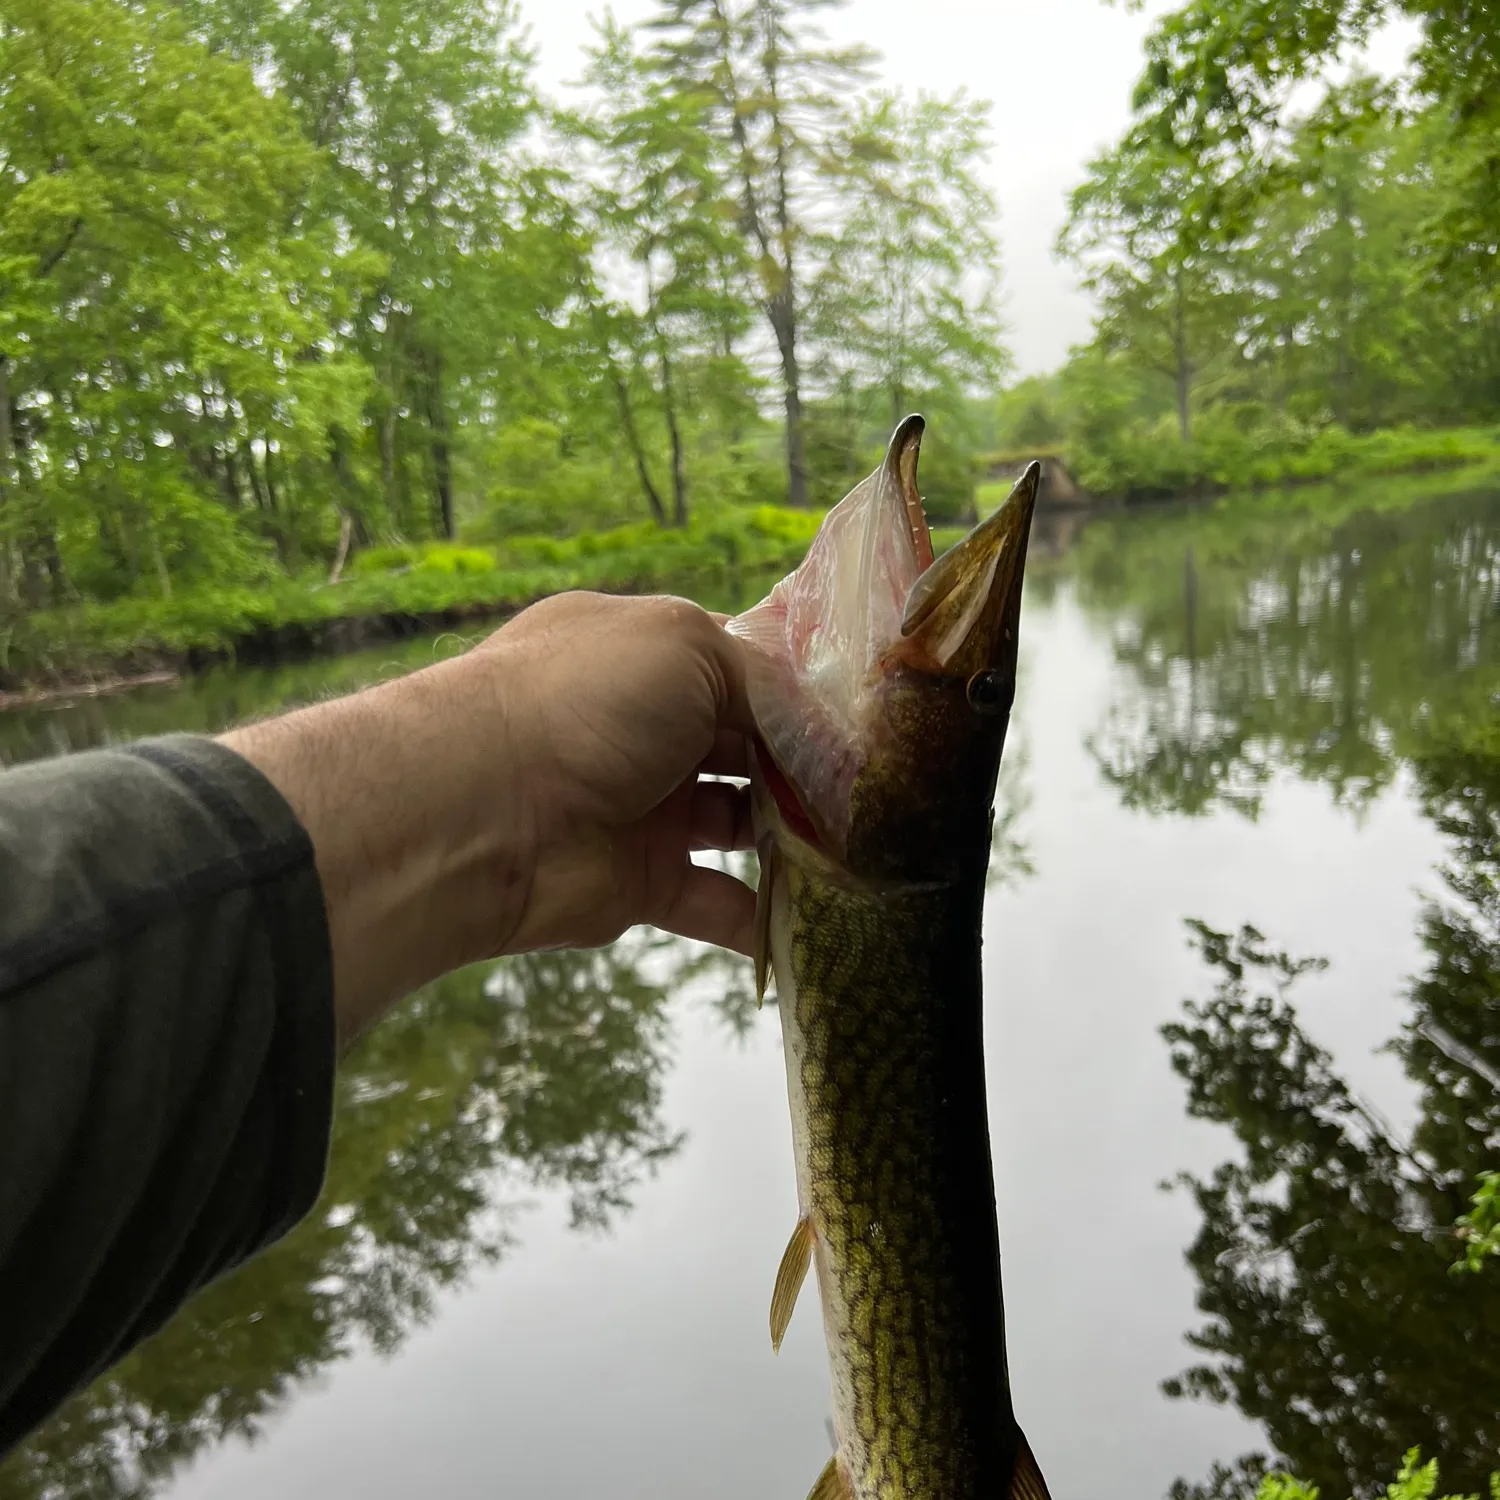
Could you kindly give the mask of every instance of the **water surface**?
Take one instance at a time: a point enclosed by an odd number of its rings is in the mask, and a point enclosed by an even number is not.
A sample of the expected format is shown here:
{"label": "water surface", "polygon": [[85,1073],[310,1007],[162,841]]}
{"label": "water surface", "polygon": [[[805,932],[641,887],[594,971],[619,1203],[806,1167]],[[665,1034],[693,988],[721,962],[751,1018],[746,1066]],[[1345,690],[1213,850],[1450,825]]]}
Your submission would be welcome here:
{"label": "water surface", "polygon": [[[1024,612],[1022,669],[985,932],[987,1058],[1016,1405],[1057,1500],[1162,1496],[1253,1453],[1285,1458],[1332,1496],[1374,1488],[1413,1442],[1442,1457],[1446,1487],[1474,1489],[1500,1458],[1500,1275],[1450,1279],[1451,1225],[1477,1171],[1500,1160],[1500,1099],[1484,1074],[1500,1067],[1500,496],[1468,494],[1387,513],[1377,493],[1343,498],[1332,518],[1281,500],[1097,519],[1037,559]],[[519,959],[458,974],[411,999],[363,1043],[341,1072],[334,1155],[320,1208],[287,1242],[209,1290],[0,1469],[0,1494],[205,1497],[616,1496],[800,1500],[827,1458],[828,1377],[812,1299],[773,1358],[765,1329],[771,1282],[796,1210],[776,1012],[756,1013],[742,961],[635,933],[607,952]],[[178,687],[0,716],[0,762],[176,729],[199,731],[416,666],[463,644],[452,636],[274,672],[221,671]]]}

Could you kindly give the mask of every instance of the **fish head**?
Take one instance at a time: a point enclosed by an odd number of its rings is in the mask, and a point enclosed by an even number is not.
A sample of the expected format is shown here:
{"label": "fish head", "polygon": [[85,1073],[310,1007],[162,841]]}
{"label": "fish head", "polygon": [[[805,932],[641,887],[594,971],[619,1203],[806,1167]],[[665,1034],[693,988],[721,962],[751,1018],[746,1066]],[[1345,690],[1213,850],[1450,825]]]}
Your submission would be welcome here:
{"label": "fish head", "polygon": [[802,565],[728,628],[747,643],[749,698],[758,730],[754,784],[760,837],[772,834],[862,882],[933,882],[962,878],[987,857],[993,796],[1015,689],[1022,578],[1041,469],[1032,463],[1000,508],[936,560],[916,484],[924,422],[914,415],[897,426],[882,464],[827,515]]}

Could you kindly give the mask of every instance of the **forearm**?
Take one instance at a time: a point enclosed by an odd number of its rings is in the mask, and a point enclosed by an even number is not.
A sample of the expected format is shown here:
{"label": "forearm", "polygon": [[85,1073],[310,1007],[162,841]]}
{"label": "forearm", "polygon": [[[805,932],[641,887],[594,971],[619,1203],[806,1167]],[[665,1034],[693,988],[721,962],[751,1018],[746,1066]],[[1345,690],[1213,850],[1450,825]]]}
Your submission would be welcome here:
{"label": "forearm", "polygon": [[339,1036],[347,1045],[396,1000],[446,971],[493,954],[517,924],[527,898],[534,832],[523,786],[517,733],[507,712],[505,662],[494,653],[461,657],[383,686],[228,733],[221,741],[251,762],[282,792],[312,839],[330,925]]}

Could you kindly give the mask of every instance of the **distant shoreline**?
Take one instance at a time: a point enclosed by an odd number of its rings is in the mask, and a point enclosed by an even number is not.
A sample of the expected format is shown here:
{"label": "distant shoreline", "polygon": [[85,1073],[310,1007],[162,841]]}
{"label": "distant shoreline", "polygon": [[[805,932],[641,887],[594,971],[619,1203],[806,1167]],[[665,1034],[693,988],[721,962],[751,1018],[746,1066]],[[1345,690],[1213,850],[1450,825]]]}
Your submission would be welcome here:
{"label": "distant shoreline", "polygon": [[[638,527],[568,539],[518,538],[491,551],[441,544],[411,550],[411,564],[356,575],[335,586],[320,580],[287,581],[261,591],[244,589],[158,600],[135,599],[25,617],[0,633],[0,713],[169,683],[228,662],[255,667],[340,655],[381,643],[476,625],[497,625],[535,601],[572,588],[626,594],[688,591],[713,583],[742,586],[784,572],[801,560],[822,513],[761,506],[749,516],[721,517],[700,527],[648,536]],[[1172,504],[1236,504],[1280,510],[1289,503],[1321,513],[1314,491],[1319,484],[1342,497],[1332,510],[1345,513],[1351,490],[1310,476],[1257,489],[1197,488],[1129,500],[1086,494],[1038,513],[1055,536],[1041,545],[1060,553],[1077,528],[1110,511],[1144,516]],[[1401,491],[1380,503],[1402,508],[1453,490],[1500,481],[1499,452],[1487,461],[1425,465],[1399,477],[1359,476],[1360,487],[1394,481]],[[1002,475],[980,490],[980,511],[996,503]],[[1437,491],[1416,481],[1439,470],[1446,476]],[[962,533],[950,527],[934,530],[940,547]]]}

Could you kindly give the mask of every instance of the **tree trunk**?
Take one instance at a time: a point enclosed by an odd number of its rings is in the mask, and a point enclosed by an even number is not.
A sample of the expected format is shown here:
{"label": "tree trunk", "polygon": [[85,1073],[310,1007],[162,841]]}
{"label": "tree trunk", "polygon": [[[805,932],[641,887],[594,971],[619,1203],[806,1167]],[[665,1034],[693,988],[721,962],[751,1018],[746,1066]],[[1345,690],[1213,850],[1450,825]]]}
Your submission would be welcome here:
{"label": "tree trunk", "polygon": [[172,588],[170,576],[161,548],[154,523],[148,522],[151,553],[163,599],[170,600],[172,596]]}
{"label": "tree trunk", "polygon": [[1351,375],[1348,353],[1347,333],[1341,330],[1337,336],[1333,385],[1335,421],[1348,431],[1351,423],[1350,379]]}
{"label": "tree trunk", "polygon": [[20,461],[23,438],[15,428],[9,389],[9,357],[4,362],[3,418],[4,458],[0,465],[0,475],[6,483],[5,500],[11,511],[11,529],[15,530],[21,568],[20,587],[21,601],[26,608],[40,609],[60,602],[72,592],[58,551],[55,532],[36,511],[35,496],[24,493],[21,483],[22,467]]}
{"label": "tree trunk", "polygon": [[13,456],[9,385],[9,357],[0,352],[0,617],[7,613],[13,603],[12,554],[8,520],[8,514],[12,488]]}
{"label": "tree trunk", "polygon": [[278,557],[283,568],[290,568],[289,541],[281,515],[273,469],[273,450],[270,442],[267,438],[264,443],[264,483],[268,513],[272,518],[272,531]]}
{"label": "tree trunk", "polygon": [[234,451],[232,444],[226,442],[222,447],[216,444],[210,450],[221,490],[230,509],[238,510],[243,508],[243,496],[233,459]]}
{"label": "tree trunk", "polygon": [[673,524],[678,527],[686,526],[688,514],[684,451],[676,410],[671,364],[665,339],[658,322],[653,315],[650,324],[657,348],[662,380],[663,406],[670,442],[673,491]]}
{"label": "tree trunk", "polygon": [[[394,526],[398,524],[400,514],[396,482],[396,430],[399,404],[395,387],[395,373],[394,358],[388,354],[386,365],[386,405],[380,416],[379,427],[379,445],[383,491],[386,508],[387,524]],[[394,336],[389,324],[385,333],[388,340]]]}
{"label": "tree trunk", "polygon": [[340,488],[345,498],[340,504],[340,511],[351,520],[351,543],[356,549],[368,546],[372,539],[360,505],[360,489],[349,469],[345,436],[341,429],[334,427],[329,432],[331,464]]}
{"label": "tree trunk", "polygon": [[248,478],[251,493],[255,506],[259,509],[266,509],[266,502],[252,448],[247,444],[241,444],[241,453]]}
{"label": "tree trunk", "polygon": [[267,510],[274,516],[278,510],[278,501],[273,477],[272,454],[272,448],[268,438],[264,442],[264,454],[263,475]]}
{"label": "tree trunk", "polygon": [[634,461],[640,483],[653,517],[660,526],[667,527],[667,515],[660,496],[651,478],[645,455],[634,420],[628,389],[622,374],[611,360],[611,372],[623,429]]}
{"label": "tree trunk", "polygon": [[788,470],[787,503],[792,506],[805,507],[808,503],[808,495],[803,410],[800,392],[800,372],[796,344],[795,314],[787,295],[774,300],[769,306],[769,314],[776,337],[783,377],[786,432],[785,441]]}
{"label": "tree trunk", "polygon": [[1187,350],[1186,319],[1180,267],[1174,273],[1174,328],[1173,332],[1174,376],[1180,436],[1184,443],[1190,442],[1191,436],[1190,391],[1192,372]]}
{"label": "tree trunk", "polygon": [[438,505],[438,519],[442,537],[451,541],[455,534],[452,476],[446,412],[443,402],[441,355],[435,354],[429,357],[427,399],[429,424],[432,432],[432,453]]}
{"label": "tree trunk", "polygon": [[44,609],[49,601],[43,561],[37,550],[34,539],[23,539],[21,545],[22,569],[22,592],[24,604],[31,609]]}
{"label": "tree trunk", "polygon": [[340,580],[347,557],[353,528],[353,519],[349,511],[340,508],[341,523],[339,540],[335,559],[328,580],[329,585],[337,584]]}
{"label": "tree trunk", "polygon": [[770,96],[776,172],[776,221],[781,254],[779,282],[768,304],[781,358],[785,395],[786,445],[788,464],[788,504],[804,508],[809,500],[797,340],[797,312],[793,230],[787,144],[790,133],[781,115],[779,96],[779,56],[773,44],[767,51],[764,62]]}
{"label": "tree trunk", "polygon": [[210,450],[215,457],[215,470],[219,485],[229,509],[240,510],[244,504],[234,459],[233,446],[226,444],[221,450],[216,446]]}
{"label": "tree trunk", "polygon": [[[732,414],[728,423],[726,433],[732,460],[737,463],[742,459],[738,449],[743,436],[739,401],[734,401],[731,408]],[[726,377],[733,363],[735,352],[735,331],[727,314],[721,325],[721,350]],[[719,287],[726,300],[731,293],[727,280]]]}
{"label": "tree trunk", "polygon": [[1333,374],[1334,411],[1337,424],[1348,430],[1351,424],[1352,408],[1351,396],[1352,374],[1351,350],[1354,295],[1354,257],[1351,247],[1350,227],[1353,215],[1353,205],[1346,183],[1341,183],[1337,195],[1336,213],[1338,226],[1341,232],[1336,301],[1337,323],[1335,334],[1335,366]]}
{"label": "tree trunk", "polygon": [[58,546],[56,532],[51,526],[46,525],[41,536],[42,554],[49,578],[53,602],[77,601],[78,596],[65,568]]}
{"label": "tree trunk", "polygon": [[763,51],[761,59],[769,101],[777,177],[776,202],[769,207],[774,212],[778,241],[774,246],[756,188],[758,165],[745,123],[747,113],[735,84],[733,48],[734,24],[723,4],[715,2],[713,10],[720,41],[719,62],[729,85],[727,95],[732,145],[738,158],[741,193],[741,226],[763,265],[773,272],[761,271],[765,300],[762,306],[775,334],[783,377],[789,505],[804,506],[808,503],[804,429],[796,339],[795,271],[792,250],[790,189],[786,145],[788,133],[780,112],[778,92],[779,61],[773,49]]}

